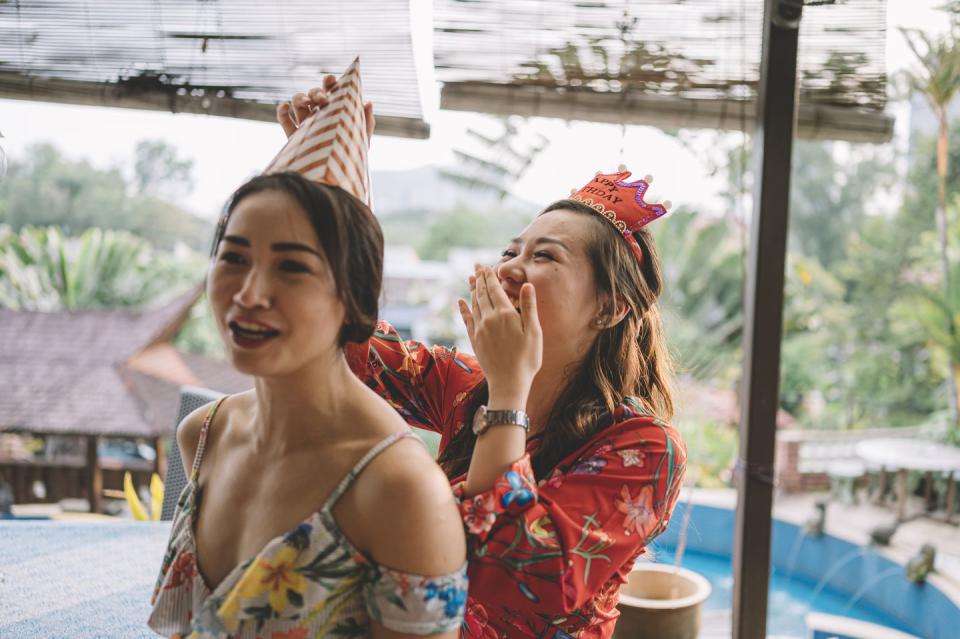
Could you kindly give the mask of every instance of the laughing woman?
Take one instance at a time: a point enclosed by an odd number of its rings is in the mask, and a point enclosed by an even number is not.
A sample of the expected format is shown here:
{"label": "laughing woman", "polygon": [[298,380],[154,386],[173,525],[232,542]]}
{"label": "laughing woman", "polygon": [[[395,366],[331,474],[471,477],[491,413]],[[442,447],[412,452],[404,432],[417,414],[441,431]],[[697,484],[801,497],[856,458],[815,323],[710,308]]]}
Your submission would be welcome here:
{"label": "laughing woman", "polygon": [[208,298],[230,363],[255,379],[255,389],[223,399],[186,417],[176,436],[190,481],[181,496],[154,596],[150,627],[167,637],[301,639],[308,637],[455,637],[463,619],[466,592],[465,537],[454,497],[443,473],[399,415],[350,371],[343,349],[368,341],[374,330],[381,286],[383,248],[381,231],[369,208],[347,190],[311,181],[292,171],[255,177],[233,194],[217,232],[207,284]]}
{"label": "laughing woman", "polygon": [[[684,474],[686,452],[677,431],[665,422],[672,416],[671,370],[657,302],[662,288],[660,263],[646,224],[666,213],[665,206],[644,201],[648,180],[628,181],[629,172],[598,176],[569,198],[548,205],[520,235],[509,242],[495,267],[478,267],[471,279],[471,301],[459,305],[476,357],[449,349],[402,340],[394,329],[382,321],[370,340],[346,349],[351,368],[374,392],[387,399],[408,423],[441,433],[439,461],[455,489],[468,538],[470,586],[463,637],[609,638],[614,631],[620,587],[647,545],[667,527]],[[323,89],[316,89],[278,110],[278,118],[289,135],[297,130],[296,121],[327,105]]]}

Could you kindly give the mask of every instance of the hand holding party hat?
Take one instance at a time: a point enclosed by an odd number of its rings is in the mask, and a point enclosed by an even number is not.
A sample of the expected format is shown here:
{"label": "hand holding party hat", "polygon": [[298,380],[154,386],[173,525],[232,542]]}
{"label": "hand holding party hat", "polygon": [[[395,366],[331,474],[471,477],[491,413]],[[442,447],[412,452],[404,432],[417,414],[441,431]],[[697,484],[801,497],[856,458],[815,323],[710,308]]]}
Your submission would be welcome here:
{"label": "hand holding party hat", "polygon": [[370,206],[370,183],[367,162],[367,150],[369,143],[365,122],[358,57],[340,78],[329,98],[327,106],[305,120],[289,139],[284,147],[265,169],[265,174],[293,171],[312,181],[318,182],[343,189]]}

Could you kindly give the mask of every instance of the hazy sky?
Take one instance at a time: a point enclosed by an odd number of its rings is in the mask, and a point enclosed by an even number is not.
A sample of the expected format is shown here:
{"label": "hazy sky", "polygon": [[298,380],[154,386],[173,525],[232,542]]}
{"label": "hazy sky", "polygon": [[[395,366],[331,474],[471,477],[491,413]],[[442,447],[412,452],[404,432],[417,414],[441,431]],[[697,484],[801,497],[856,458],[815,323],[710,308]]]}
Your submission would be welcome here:
{"label": "hazy sky", "polygon": [[[50,140],[71,158],[86,158],[99,166],[128,166],[135,142],[147,138],[164,140],[195,161],[196,188],[180,204],[204,216],[215,215],[227,195],[249,176],[259,171],[283,144],[283,135],[277,125],[216,117],[5,100],[0,100],[0,131],[8,158],[17,159],[31,143]],[[717,185],[706,178],[699,157],[672,138],[650,127],[627,126],[625,141],[620,126],[542,119],[533,119],[533,126],[552,141],[547,151],[541,155],[515,189],[518,195],[534,202],[546,202],[566,195],[570,188],[580,186],[597,170],[612,170],[622,161],[640,174],[654,173],[654,193],[678,203],[709,201]],[[370,158],[372,170],[398,170],[447,161],[466,128],[484,116],[436,110],[436,91],[425,96],[425,117],[432,126],[432,139],[421,141],[374,136]],[[944,25],[943,14],[933,10],[943,0],[888,0],[888,71],[901,68],[910,55],[895,27],[904,26],[938,32]],[[901,108],[894,112],[901,121],[909,114]],[[629,150],[621,160],[620,147]]]}

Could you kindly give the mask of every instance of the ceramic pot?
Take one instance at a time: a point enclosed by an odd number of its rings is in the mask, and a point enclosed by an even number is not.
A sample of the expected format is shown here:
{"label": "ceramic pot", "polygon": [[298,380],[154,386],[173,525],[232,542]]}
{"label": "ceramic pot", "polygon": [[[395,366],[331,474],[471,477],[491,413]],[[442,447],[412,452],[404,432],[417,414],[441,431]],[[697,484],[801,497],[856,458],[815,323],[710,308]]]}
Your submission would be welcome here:
{"label": "ceramic pot", "polygon": [[704,577],[688,569],[659,564],[640,564],[631,572],[627,583],[622,587],[619,605],[620,615],[613,637],[617,639],[697,639],[700,627],[702,605],[711,593],[711,586]]}

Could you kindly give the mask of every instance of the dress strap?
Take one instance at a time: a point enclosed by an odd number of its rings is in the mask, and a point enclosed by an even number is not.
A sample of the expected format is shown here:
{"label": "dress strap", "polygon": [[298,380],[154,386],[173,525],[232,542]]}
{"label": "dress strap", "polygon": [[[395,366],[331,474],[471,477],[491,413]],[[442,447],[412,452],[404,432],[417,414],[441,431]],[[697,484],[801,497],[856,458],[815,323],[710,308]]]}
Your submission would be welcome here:
{"label": "dress strap", "polygon": [[190,481],[195,482],[197,481],[200,466],[205,449],[209,428],[218,409],[227,396],[222,396],[210,405],[201,428],[196,452],[191,473]]}
{"label": "dress strap", "polygon": [[323,511],[328,511],[334,506],[336,502],[347,490],[355,480],[362,470],[381,452],[396,442],[406,438],[411,437],[420,441],[419,437],[412,430],[408,430],[391,434],[387,437],[379,442],[368,451],[347,474],[340,482],[333,492],[328,498],[323,507]]}

